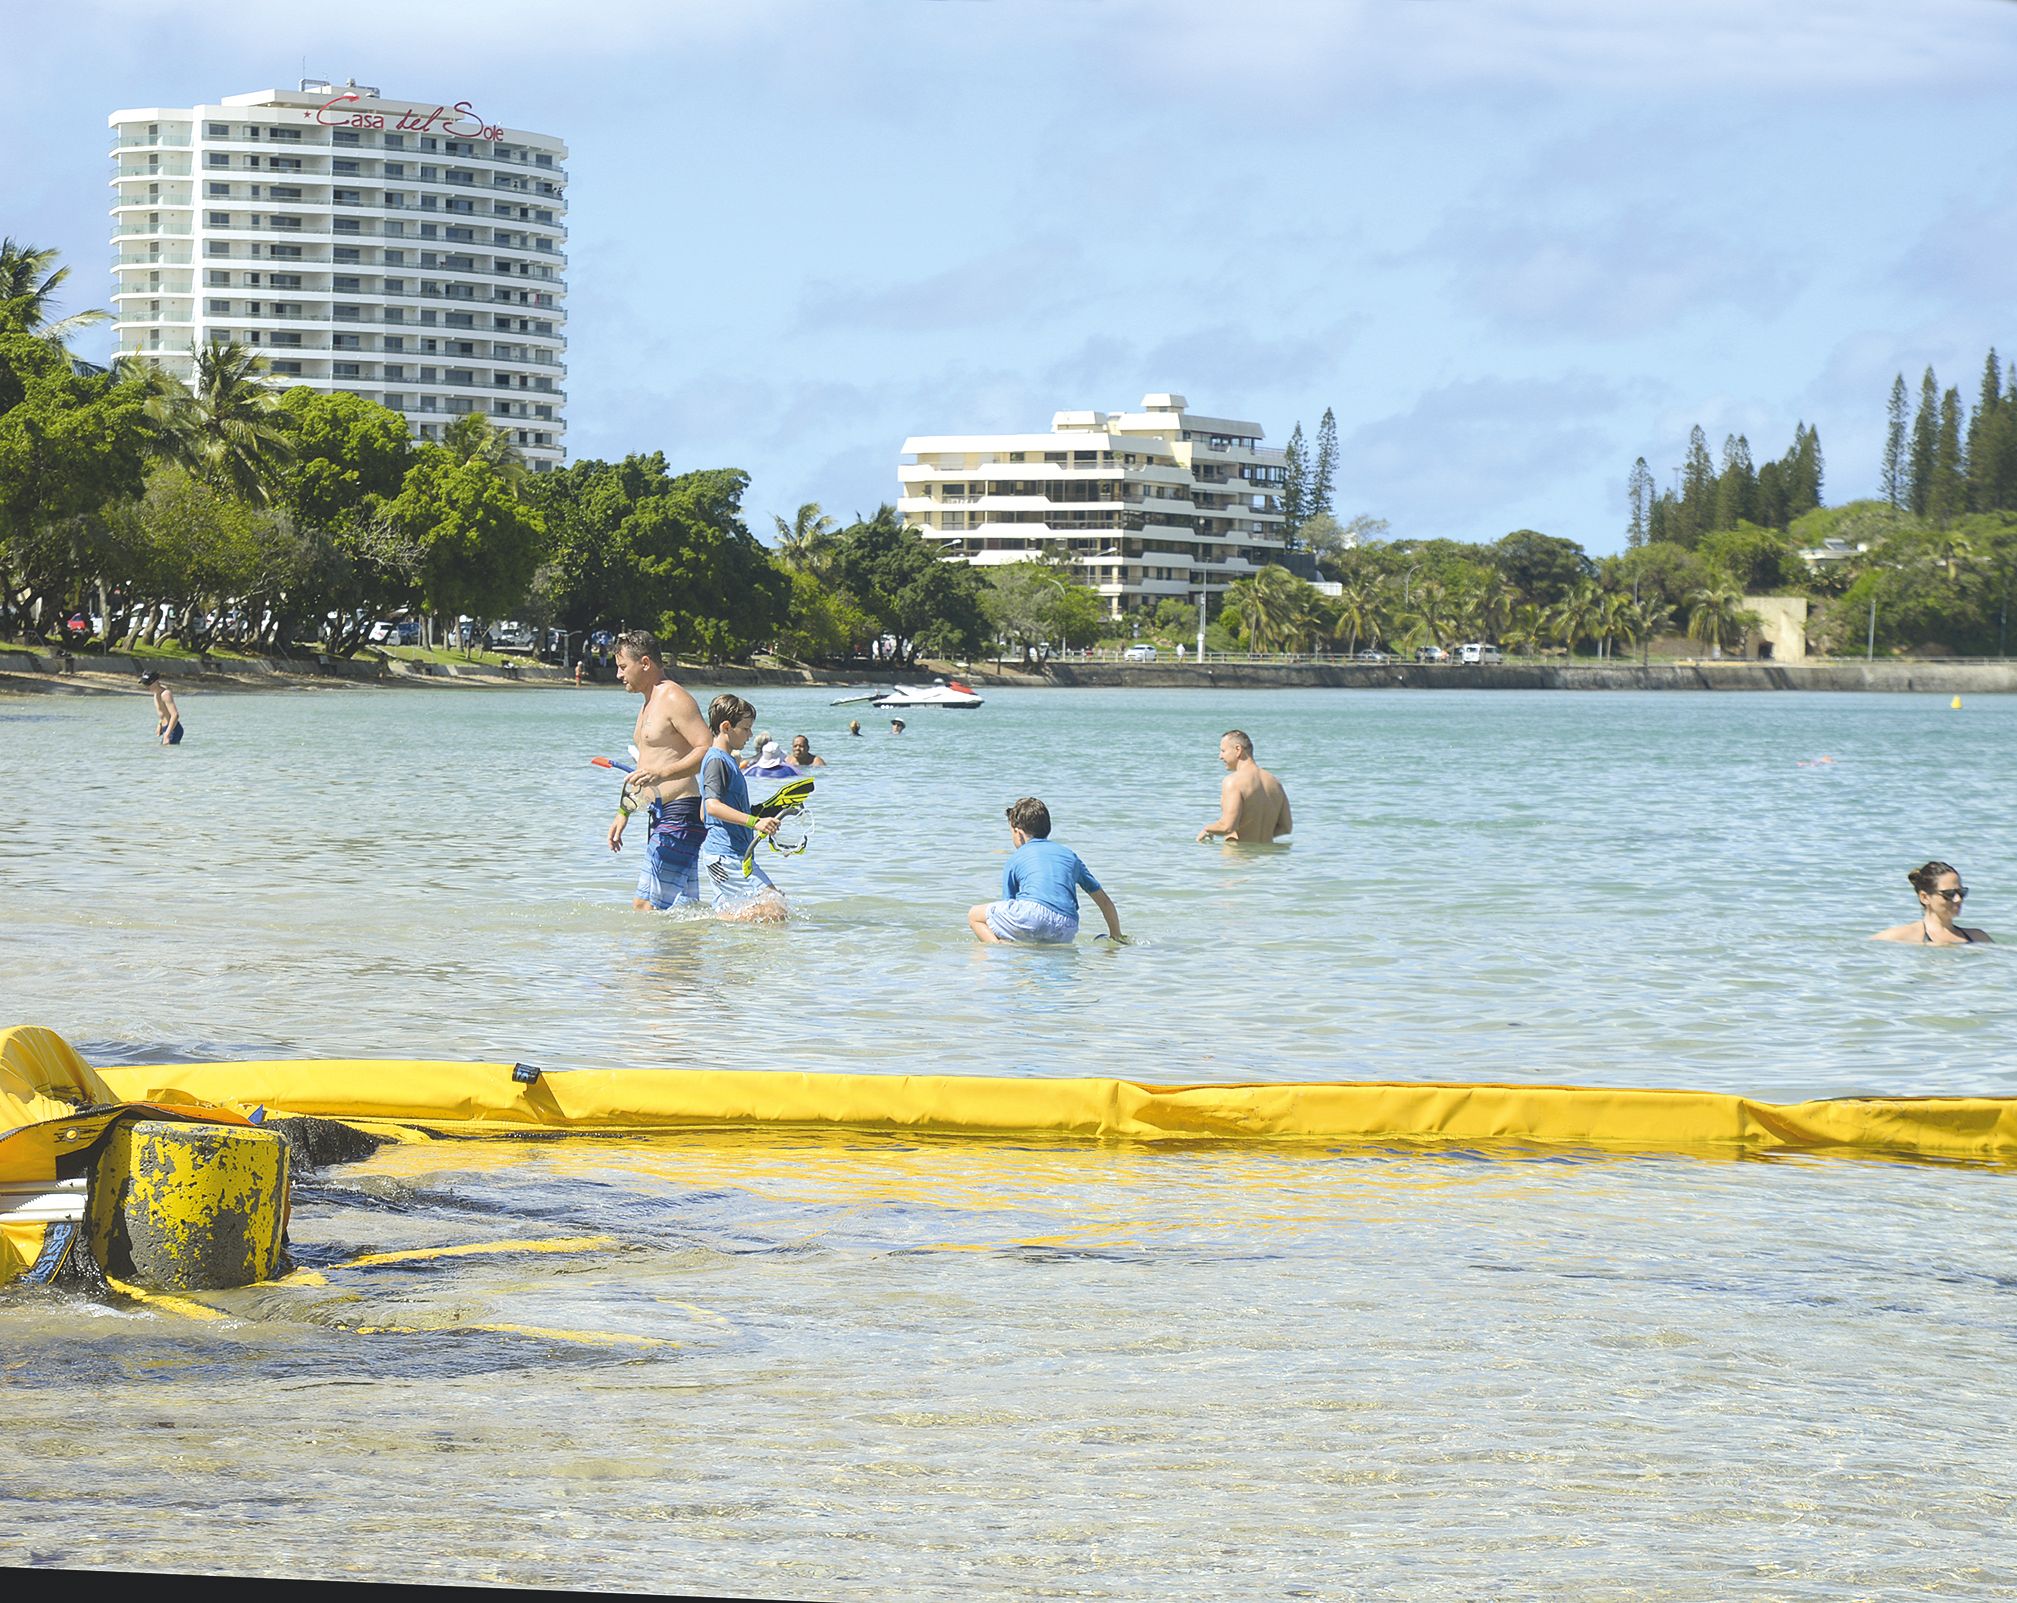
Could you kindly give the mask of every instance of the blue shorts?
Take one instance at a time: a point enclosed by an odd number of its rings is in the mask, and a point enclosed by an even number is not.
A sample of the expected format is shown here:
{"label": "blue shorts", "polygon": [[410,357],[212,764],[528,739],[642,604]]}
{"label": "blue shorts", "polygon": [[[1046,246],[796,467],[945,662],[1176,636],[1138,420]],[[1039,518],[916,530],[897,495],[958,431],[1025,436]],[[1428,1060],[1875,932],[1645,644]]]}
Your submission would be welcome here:
{"label": "blue shorts", "polygon": [[652,802],[649,812],[650,828],[636,892],[637,898],[660,910],[701,900],[697,856],[704,834],[698,797],[680,797],[668,803]]}
{"label": "blue shorts", "polygon": [[744,912],[770,898],[781,898],[781,893],[762,868],[753,864],[747,877],[743,872],[745,859],[738,854],[720,852],[712,848],[703,848],[699,856],[701,878],[706,884],[711,907],[718,914],[734,914]]}
{"label": "blue shorts", "polygon": [[989,903],[985,914],[988,927],[1000,940],[1017,943],[1048,944],[1069,944],[1075,940],[1080,925],[1076,914],[1067,915],[1043,903],[1025,898]]}
{"label": "blue shorts", "polygon": [[180,744],[184,737],[185,727],[179,720],[167,731],[166,743],[170,745]]}

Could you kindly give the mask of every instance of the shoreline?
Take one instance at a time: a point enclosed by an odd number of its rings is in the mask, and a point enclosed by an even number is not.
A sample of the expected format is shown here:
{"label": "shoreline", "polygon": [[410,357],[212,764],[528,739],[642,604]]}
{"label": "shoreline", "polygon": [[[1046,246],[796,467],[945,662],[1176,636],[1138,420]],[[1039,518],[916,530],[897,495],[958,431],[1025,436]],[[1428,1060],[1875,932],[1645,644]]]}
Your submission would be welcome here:
{"label": "shoreline", "polygon": [[[983,688],[1031,688],[1260,690],[1294,688],[1463,690],[1864,692],[1942,694],[2017,694],[2017,662],[1941,662],[1835,660],[1822,662],[1522,663],[1492,665],[1315,663],[1219,665],[1049,662],[1036,672],[1005,664],[921,665],[876,679],[851,671],[735,665],[674,665],[675,678],[721,686],[864,688],[957,675]],[[306,657],[289,660],[75,655],[66,662],[59,653],[0,647],[0,693],[110,694],[136,692],[143,666],[175,684],[225,692],[356,687],[460,689],[503,688],[576,688],[571,671],[536,662],[508,665],[419,663],[402,659]],[[590,681],[582,689],[621,690],[615,683]]]}

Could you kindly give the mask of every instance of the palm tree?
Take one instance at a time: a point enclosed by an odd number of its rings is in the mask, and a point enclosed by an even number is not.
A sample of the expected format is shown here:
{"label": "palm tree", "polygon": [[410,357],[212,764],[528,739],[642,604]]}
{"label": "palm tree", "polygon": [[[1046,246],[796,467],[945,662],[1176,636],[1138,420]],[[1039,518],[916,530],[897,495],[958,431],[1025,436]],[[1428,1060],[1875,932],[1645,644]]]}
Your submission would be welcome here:
{"label": "palm tree", "polygon": [[1672,607],[1651,595],[1632,602],[1620,618],[1626,632],[1623,637],[1628,643],[1639,644],[1642,653],[1641,666],[1645,666],[1649,659],[1651,639],[1671,625],[1673,614]]}
{"label": "palm tree", "polygon": [[197,352],[189,449],[199,473],[255,505],[269,503],[278,473],[292,461],[294,451],[279,393],[265,382],[266,359],[238,341],[212,341]]}
{"label": "palm tree", "polygon": [[1567,647],[1572,658],[1580,640],[1593,638],[1602,603],[1601,595],[1593,581],[1583,580],[1562,597],[1548,614],[1547,623],[1555,638]]}
{"label": "palm tree", "polygon": [[1278,650],[1307,639],[1315,622],[1314,589],[1279,566],[1271,564],[1252,577],[1235,581],[1227,586],[1223,603],[1240,624],[1255,652]]}
{"label": "palm tree", "polygon": [[84,328],[108,321],[110,314],[101,309],[86,309],[61,319],[51,320],[57,293],[69,276],[70,268],[56,265],[58,253],[52,248],[33,248],[9,238],[0,239],[0,303],[19,319],[28,332],[62,345]]}
{"label": "palm tree", "polygon": [[1599,609],[1595,634],[1600,646],[1600,654],[1606,658],[1612,656],[1611,647],[1614,642],[1630,644],[1638,638],[1632,631],[1632,620],[1635,604],[1630,596],[1622,592],[1609,592],[1604,594]]}
{"label": "palm tree", "polygon": [[1405,593],[1411,598],[1409,607],[1399,620],[1402,643],[1407,646],[1439,645],[1450,636],[1453,614],[1449,592],[1441,581],[1431,578],[1407,587]]}
{"label": "palm tree", "polygon": [[151,432],[150,450],[154,456],[195,470],[199,466],[196,442],[197,420],[194,398],[183,381],[151,356],[137,353],[122,353],[115,358],[110,368],[116,382],[135,385],[143,392],[142,411]]}
{"label": "palm tree", "polygon": [[1728,585],[1698,587],[1686,598],[1690,609],[1687,631],[1690,637],[1710,648],[1712,657],[1720,657],[1725,644],[1734,641],[1740,645],[1748,633],[1759,621],[1757,614],[1744,609],[1742,592]]}
{"label": "palm tree", "polygon": [[1379,592],[1375,584],[1364,579],[1346,582],[1332,603],[1332,616],[1336,632],[1348,635],[1347,653],[1355,655],[1361,637],[1377,643],[1382,622]]}
{"label": "palm tree", "polygon": [[824,512],[818,502],[803,503],[789,522],[781,515],[773,514],[780,555],[787,565],[818,577],[823,577],[838,526],[835,520]]}
{"label": "palm tree", "polygon": [[462,462],[478,461],[491,468],[514,489],[522,484],[530,469],[506,430],[496,427],[484,413],[472,412],[456,419],[443,432],[443,445]]}
{"label": "palm tree", "polygon": [[1501,638],[1508,650],[1523,655],[1537,655],[1546,632],[1546,625],[1541,608],[1533,603],[1520,603],[1514,609],[1511,617],[1501,632]]}

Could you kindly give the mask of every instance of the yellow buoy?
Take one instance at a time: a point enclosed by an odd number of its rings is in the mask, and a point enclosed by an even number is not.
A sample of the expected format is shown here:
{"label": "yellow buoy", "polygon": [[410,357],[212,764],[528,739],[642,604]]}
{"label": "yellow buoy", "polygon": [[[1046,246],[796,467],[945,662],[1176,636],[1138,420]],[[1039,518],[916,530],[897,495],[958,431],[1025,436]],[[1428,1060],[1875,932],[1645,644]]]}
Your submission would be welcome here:
{"label": "yellow buoy", "polygon": [[171,1292],[237,1287],[272,1277],[279,1265],[286,1214],[288,1148],[279,1135],[252,1127],[133,1119],[110,1130],[91,1185],[87,1224],[93,1254],[108,1273],[149,1288]]}
{"label": "yellow buoy", "polygon": [[1962,699],[1960,695],[1955,695],[1950,702],[1951,709],[1959,711],[1962,707]]}

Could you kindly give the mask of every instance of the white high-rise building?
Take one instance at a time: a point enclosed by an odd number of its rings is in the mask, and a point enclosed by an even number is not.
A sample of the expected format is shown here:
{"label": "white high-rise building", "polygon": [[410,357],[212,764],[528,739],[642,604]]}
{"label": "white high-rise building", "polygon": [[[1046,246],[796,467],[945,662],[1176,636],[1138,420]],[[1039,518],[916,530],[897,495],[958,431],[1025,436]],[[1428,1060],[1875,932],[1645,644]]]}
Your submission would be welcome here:
{"label": "white high-rise building", "polygon": [[197,107],[130,109],[111,114],[115,325],[120,353],[147,354],[187,379],[205,342],[234,338],[263,352],[280,382],[360,394],[402,413],[417,436],[434,439],[458,415],[481,411],[506,432],[536,471],[561,465],[565,446],[565,144],[552,136],[498,126],[470,105],[386,99],[373,87],[305,80],[297,91],[264,90]]}
{"label": "white high-rise building", "polygon": [[1283,558],[1285,453],[1260,445],[1260,424],[1191,413],[1181,394],[1146,395],[1139,412],[1060,411],[1048,433],[912,437],[904,442],[898,509],[904,521],[952,555],[981,566],[1032,560],[1068,561],[1078,578],[1096,588],[1113,616],[1169,598],[1189,601]]}

